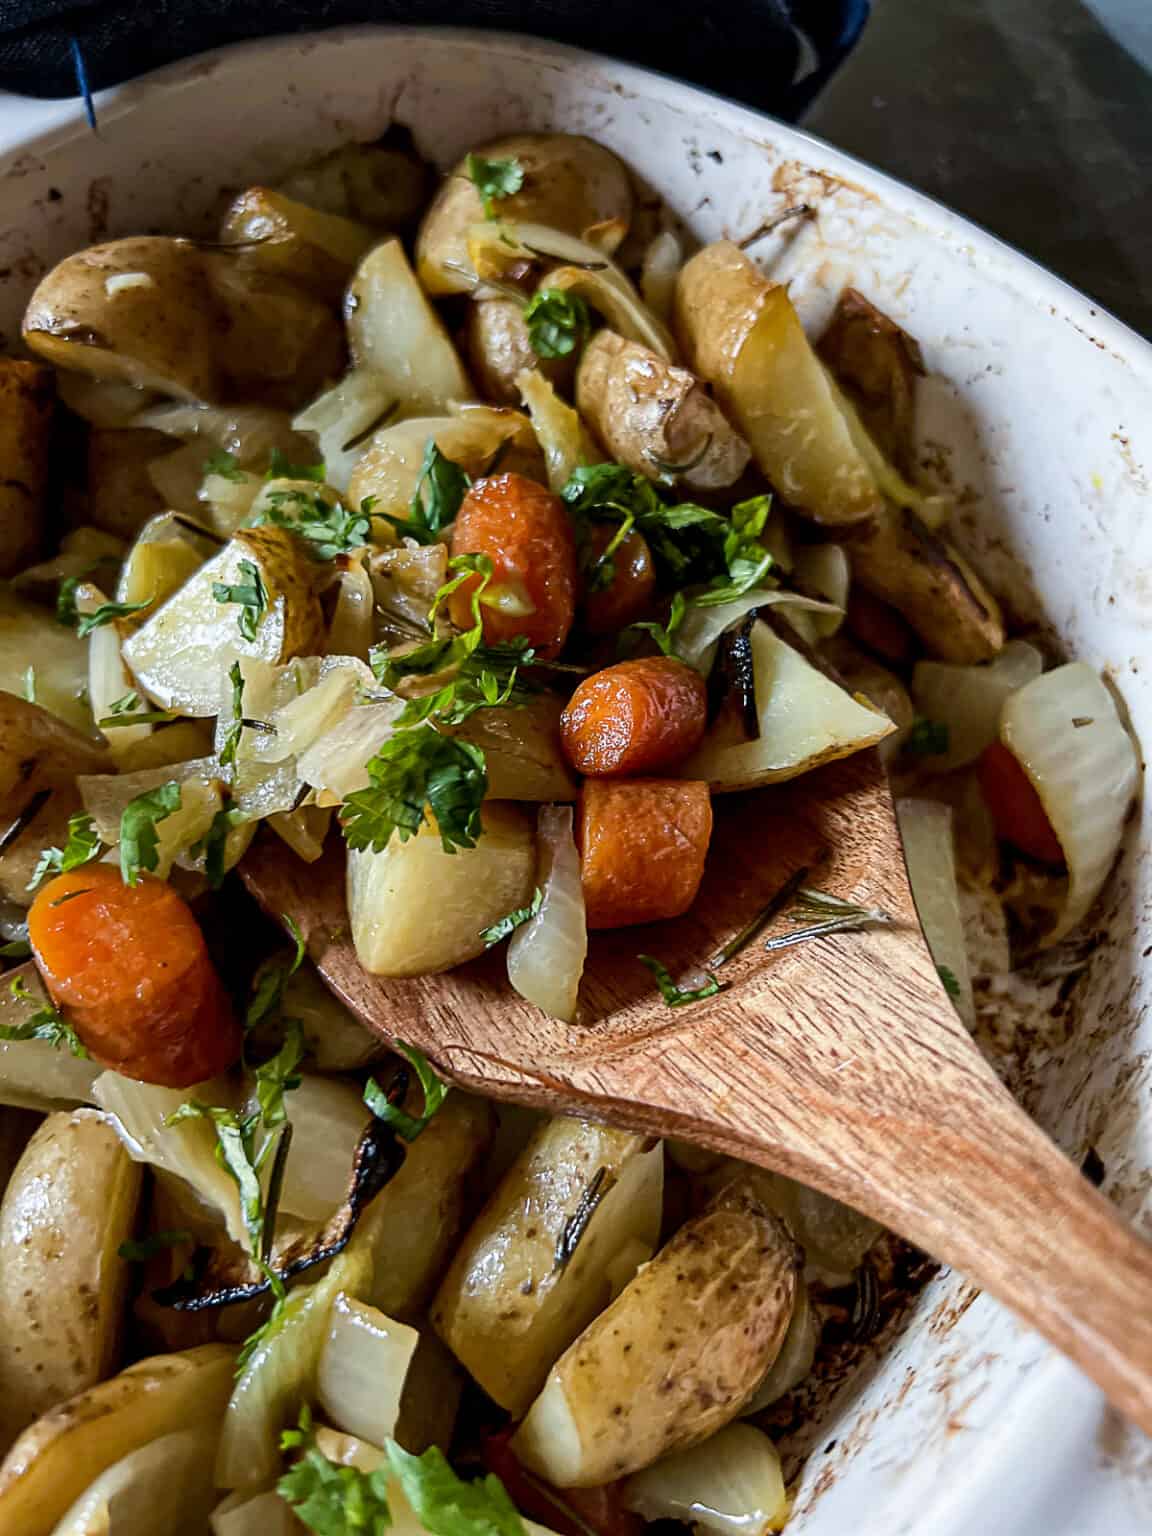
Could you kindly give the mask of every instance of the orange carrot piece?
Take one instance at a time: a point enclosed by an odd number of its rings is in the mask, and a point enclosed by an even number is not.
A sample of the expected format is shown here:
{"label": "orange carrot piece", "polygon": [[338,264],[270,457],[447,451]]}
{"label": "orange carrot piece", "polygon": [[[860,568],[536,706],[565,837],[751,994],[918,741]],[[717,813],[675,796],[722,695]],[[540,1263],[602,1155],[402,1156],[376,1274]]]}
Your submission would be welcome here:
{"label": "orange carrot piece", "polygon": [[578,686],[561,716],[561,742],[568,760],[578,772],[593,776],[637,776],[665,770],[685,759],[699,744],[706,727],[706,684],[699,673],[675,657],[661,656],[624,661],[592,675]]}
{"label": "orange carrot piece", "polygon": [[[613,575],[608,583],[596,589],[586,587],[583,603],[584,626],[591,635],[601,635],[614,633],[642,618],[648,610],[655,585],[656,575],[648,543],[641,533],[633,530],[621,542],[610,558]],[[597,524],[592,527],[589,538],[589,570],[595,569],[593,563],[605,550],[618,531],[615,525]]]}
{"label": "orange carrot piece", "polygon": [[[555,657],[567,639],[574,617],[576,578],[575,542],[564,502],[541,485],[519,474],[509,473],[478,480],[465,497],[453,528],[452,554],[481,553],[493,562],[493,576],[482,603],[484,638],[488,644],[506,642],[523,635],[544,657]],[[461,629],[472,626],[471,598],[479,577],[464,583],[450,599],[450,616]]]}
{"label": "orange carrot piece", "polygon": [[93,1058],[131,1078],[180,1089],[210,1078],[234,1064],[241,1052],[241,1032],[192,912],[170,884],[145,875],[134,888],[123,883],[116,867],[98,862],[56,877],[40,889],[29,912],[29,938],[38,967],[54,1003],[63,1010]]}
{"label": "orange carrot piece", "polygon": [[991,814],[998,836],[1032,858],[1049,865],[1062,865],[1065,861],[1064,852],[1047,815],[1040,797],[1019,760],[1003,743],[996,741],[984,750],[979,765],[979,780],[982,793]]}
{"label": "orange carrot piece", "polygon": [[673,918],[686,911],[694,900],[702,878],[713,823],[708,784],[696,780],[589,780],[582,788],[579,810],[579,836],[582,882],[588,926],[593,929],[612,928]]}

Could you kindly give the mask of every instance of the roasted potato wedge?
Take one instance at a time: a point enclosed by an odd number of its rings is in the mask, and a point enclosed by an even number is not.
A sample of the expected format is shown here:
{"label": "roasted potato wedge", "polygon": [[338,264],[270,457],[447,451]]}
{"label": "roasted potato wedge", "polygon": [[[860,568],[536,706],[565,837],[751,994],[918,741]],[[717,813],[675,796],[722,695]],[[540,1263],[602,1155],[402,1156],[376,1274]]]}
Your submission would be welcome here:
{"label": "roasted potato wedge", "polygon": [[23,338],[31,350],[62,369],[71,369],[102,380],[115,380],[191,400],[217,400],[224,384],[219,358],[226,322],[209,284],[201,254],[190,242],[155,235],[116,240],[72,254],[50,271],[34,292],[23,321]]}
{"label": "roasted potato wedge", "polygon": [[798,634],[790,644],[763,620],[753,626],[749,637],[759,735],[747,740],[739,710],[724,708],[698,749],[680,768],[684,778],[707,780],[714,792],[749,788],[766,783],[783,781],[882,741],[896,729],[889,717],[851,694],[817,665]]}
{"label": "roasted potato wedge", "polygon": [[[516,159],[524,174],[519,192],[499,200],[497,207],[501,220],[532,222],[551,226],[596,242],[608,255],[615,251],[627,232],[632,215],[633,195],[627,169],[611,151],[583,136],[560,134],[518,134],[495,140],[475,149],[481,159]],[[467,249],[468,229],[485,217],[484,205],[470,176],[466,156],[447,176],[421,225],[416,248],[417,271],[424,289],[434,295],[467,292],[474,286]]]}
{"label": "roasted potato wedge", "polygon": [[233,1385],[236,1352],[225,1345],[209,1344],[185,1352],[146,1359],[51,1410],[21,1435],[0,1466],[0,1529],[24,1536],[50,1536],[57,1523],[98,1476],[132,1452],[168,1434],[209,1423],[219,1425]]}
{"label": "roasted potato wedge", "polygon": [[202,1536],[207,1518],[219,1498],[212,1479],[219,1427],[209,1421],[153,1439],[106,1469],[80,1496],[53,1531],[51,1536],[151,1536],[160,1527],[167,1536]]}
{"label": "roasted potato wedge", "polygon": [[[324,632],[323,614],[313,588],[314,568],[297,539],[287,530],[273,527],[241,529],[224,549],[204,565],[124,643],[124,658],[144,691],[162,706],[196,718],[219,713],[219,677],[235,657],[249,657],[272,665],[319,651]],[[214,590],[223,586],[251,594],[253,583],[248,566],[258,570],[264,600],[252,599],[249,606],[215,597]],[[255,620],[255,638],[247,638],[239,626],[247,615]]]}
{"label": "roasted potato wedge", "polygon": [[51,432],[55,403],[54,374],[39,364],[5,357],[0,359],[0,576],[7,576],[28,562],[36,552],[43,533],[45,485],[48,471]]}
{"label": "roasted potato wedge", "polygon": [[329,302],[338,302],[355,266],[378,236],[372,229],[349,218],[317,210],[276,191],[257,186],[240,193],[225,212],[220,228],[221,241],[243,245],[239,260],[250,269],[268,272],[303,284]]}
{"label": "roasted potato wedge", "polygon": [[105,1379],[115,1367],[120,1344],[124,1298],[129,1272],[116,1250],[133,1232],[141,1182],[141,1167],[130,1159],[112,1128],[96,1110],[82,1109],[51,1114],[31,1138],[8,1184],[0,1210],[0,1244],[5,1258],[0,1270],[0,1417],[8,1443],[36,1418]]}
{"label": "roasted potato wedge", "polygon": [[823,366],[808,342],[785,286],[772,283],[736,245],[723,241],[705,247],[684,265],[677,283],[675,314],[677,333],[691,369],[714,387],[720,404],[746,438],[757,464],[787,501],[822,524],[855,524],[880,514],[884,502],[868,464],[856,446]]}
{"label": "roasted potato wedge", "polygon": [[172,440],[160,432],[144,428],[93,428],[88,437],[87,473],[88,517],[96,526],[125,539],[133,538],[149,519],[164,511],[164,503],[149,473],[149,467],[156,459],[173,452]]}
{"label": "roasted potato wedge", "polygon": [[10,591],[0,589],[0,690],[34,701],[48,714],[78,731],[90,732],[93,718],[85,700],[88,666],[88,646],[74,631],[58,622],[51,611],[27,602]]}
{"label": "roasted potato wedge", "polygon": [[215,353],[233,397],[288,409],[298,409],[343,372],[347,352],[337,310],[297,284],[276,273],[251,268],[226,251],[206,252],[202,258],[211,292],[223,319]]}
{"label": "roasted potato wedge", "polygon": [[498,1404],[519,1417],[540,1390],[553,1363],[608,1302],[611,1294],[610,1264],[627,1245],[638,1241],[645,1259],[654,1251],[659,1235],[662,1186],[662,1147],[646,1149],[645,1138],[574,1119],[558,1118],[543,1123],[498,1186],[456,1252],[431,1309],[432,1324],[472,1376]]}
{"label": "roasted potato wedge", "polygon": [[0,830],[7,829],[6,845],[0,853],[0,896],[27,907],[32,899],[27,887],[43,847],[65,846],[68,818],[81,808],[75,780],[79,773],[111,771],[111,760],[105,747],[38,706],[7,692],[0,692]]}
{"label": "roasted potato wedge", "polygon": [[379,141],[347,144],[296,169],[279,184],[279,191],[313,209],[391,231],[403,231],[414,225],[430,194],[433,182],[433,170],[415,150],[409,130],[394,123]]}
{"label": "roasted potato wedge", "polygon": [[918,634],[929,654],[940,660],[962,664],[974,664],[991,660],[1005,644],[1004,622],[998,602],[954,545],[934,532],[910,509],[886,505],[868,528],[845,540],[855,580],[869,593],[894,606]]}
{"label": "roasted potato wedge", "polygon": [[916,380],[926,374],[919,344],[856,290],[849,288],[841,295],[832,319],[817,345],[817,351],[851,395],[866,429],[886,456],[903,475],[911,474],[915,468],[914,435]]}
{"label": "roasted potato wedge", "polygon": [[532,348],[521,302],[506,298],[490,298],[469,304],[464,323],[463,340],[471,372],[485,398],[504,405],[517,406],[521,399],[516,379],[522,370],[539,371],[555,386],[568,393],[574,371],[575,357],[542,358]]}
{"label": "roasted potato wedge", "polygon": [[513,1450],[528,1468],[559,1487],[597,1486],[633,1472],[670,1453],[697,1443],[732,1419],[753,1395],[779,1351],[789,1325],[802,1258],[785,1225],[762,1204],[751,1185],[735,1183],[681,1229],[559,1359],[513,1441]]}
{"label": "roasted potato wedge", "polygon": [[576,380],[576,406],[611,457],[653,480],[672,478],[693,489],[710,490],[725,488],[738,480],[751,458],[748,445],[729,423],[700,381],[685,369],[674,366],[644,346],[605,329],[598,332],[584,350]]}
{"label": "roasted potato wedge", "polygon": [[532,823],[520,808],[509,802],[487,801],[483,811],[483,832],[475,847],[446,853],[434,824],[427,820],[417,834],[402,842],[396,835],[382,851],[349,849],[347,885],[349,921],[359,963],[372,975],[407,976],[431,974],[452,968],[484,951],[483,930],[530,899],[535,871],[535,839]]}
{"label": "roasted potato wedge", "polygon": [[[403,1164],[362,1218],[374,1257],[374,1279],[361,1298],[391,1317],[415,1322],[426,1305],[459,1234],[470,1178],[488,1150],[494,1123],[493,1111],[487,1101],[454,1090],[422,1133],[408,1148]],[[396,1233],[404,1233],[403,1243],[396,1240]]]}

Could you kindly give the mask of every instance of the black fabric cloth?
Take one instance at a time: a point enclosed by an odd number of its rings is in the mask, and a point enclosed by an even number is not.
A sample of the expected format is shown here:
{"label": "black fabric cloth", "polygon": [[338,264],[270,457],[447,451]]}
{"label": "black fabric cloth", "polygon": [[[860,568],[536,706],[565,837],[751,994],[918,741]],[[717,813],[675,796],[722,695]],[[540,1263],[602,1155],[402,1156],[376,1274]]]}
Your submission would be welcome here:
{"label": "black fabric cloth", "polygon": [[786,117],[797,117],[850,49],[868,14],[868,0],[593,0],[258,0],[0,0],[0,89],[38,97],[64,97],[78,95],[75,41],[92,91],[113,85],[179,58],[245,39],[359,23],[465,26],[519,31],[583,46],[688,79]]}

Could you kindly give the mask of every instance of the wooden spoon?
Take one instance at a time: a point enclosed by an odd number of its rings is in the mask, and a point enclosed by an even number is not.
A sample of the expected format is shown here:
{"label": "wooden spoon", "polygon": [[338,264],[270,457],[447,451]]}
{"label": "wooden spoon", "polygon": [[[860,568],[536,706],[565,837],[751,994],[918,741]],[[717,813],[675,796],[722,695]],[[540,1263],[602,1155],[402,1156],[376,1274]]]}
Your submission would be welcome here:
{"label": "wooden spoon", "polygon": [[[890,794],[874,754],[865,754],[761,793],[719,798],[709,871],[692,911],[676,922],[593,935],[582,996],[589,1022],[571,1027],[547,1019],[510,989],[501,951],[443,975],[395,981],[372,977],[360,968],[347,932],[341,848],[333,843],[321,863],[306,865],[267,833],[250,850],[242,874],[268,911],[295,918],[326,981],[363,1023],[385,1038],[415,1044],[454,1082],[492,1095],[691,1141],[783,1172],[863,1211],[971,1278],[1029,1322],[1083,1369],[1121,1411],[1152,1433],[1152,1248],[1141,1241],[1017,1105],[976,1049],[941,984],[915,915]],[[722,968],[725,991],[700,1003],[669,1009],[636,954],[654,953],[677,977],[706,963],[797,871],[806,868],[805,884],[860,906],[882,908],[894,923],[765,952],[760,936]],[[783,914],[766,932],[795,931]]]}

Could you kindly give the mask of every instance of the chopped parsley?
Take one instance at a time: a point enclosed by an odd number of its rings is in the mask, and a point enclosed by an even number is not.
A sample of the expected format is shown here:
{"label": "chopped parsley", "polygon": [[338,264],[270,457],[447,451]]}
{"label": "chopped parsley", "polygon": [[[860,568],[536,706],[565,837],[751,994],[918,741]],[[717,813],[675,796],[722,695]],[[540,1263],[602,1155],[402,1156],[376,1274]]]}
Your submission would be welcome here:
{"label": "chopped parsley", "polygon": [[39,1004],[21,978],[17,977],[10,983],[10,996],[17,1001],[27,1003],[34,1011],[18,1025],[0,1025],[0,1040],[21,1041],[32,1039],[44,1040],[56,1049],[67,1048],[74,1057],[87,1058],[89,1054],[73,1028],[52,1004]]}
{"label": "chopped parsley", "polygon": [[704,972],[705,980],[697,988],[685,989],[677,984],[666,967],[652,956],[641,954],[636,957],[654,976],[664,1001],[670,1007],[684,1006],[716,995],[726,986],[709,972]]}
{"label": "chopped parsley", "polygon": [[245,823],[249,819],[239,807],[226,805],[215,813],[206,834],[191,845],[189,853],[193,859],[204,857],[204,873],[210,887],[217,890],[223,882],[226,873],[225,864],[228,837],[233,828]]}
{"label": "chopped parsley", "polygon": [[950,744],[950,733],[948,724],[921,716],[915,719],[909,729],[904,744],[904,751],[915,756],[937,756],[947,754]]}
{"label": "chopped parsley", "polygon": [[667,620],[663,625],[657,621],[638,621],[629,626],[621,633],[625,636],[632,633],[648,633],[663,654],[671,656],[675,655],[675,637],[686,613],[688,605],[683,593],[678,591],[673,596]]}
{"label": "chopped parsley", "polygon": [[287,965],[268,966],[261,975],[246,1014],[244,1025],[245,1031],[249,1031],[280,1008],[287,983],[300,967],[305,957],[306,949],[304,937],[292,918],[285,918],[295,945],[293,957]]}
{"label": "chopped parsley", "polygon": [[303,480],[324,483],[326,475],[326,465],[322,462],[306,465],[295,464],[286,458],[278,448],[273,447],[270,457],[269,467],[266,473],[266,480],[284,479]]}
{"label": "chopped parsley", "polygon": [[92,818],[83,812],[69,818],[65,848],[48,847],[41,852],[26,889],[33,890],[48,876],[72,871],[99,857],[104,850],[104,845],[95,830]]}
{"label": "chopped parsley", "polygon": [[518,928],[536,916],[541,909],[543,898],[543,891],[537,886],[529,904],[508,913],[494,924],[481,931],[480,936],[486,948],[491,947],[509,936]]}
{"label": "chopped parsley", "polygon": [[217,475],[233,482],[242,482],[246,479],[245,471],[240,468],[237,457],[228,451],[219,451],[209,456],[203,463],[204,475]]}
{"label": "chopped parsley", "polygon": [[190,1231],[181,1229],[167,1229],[153,1233],[141,1240],[128,1240],[120,1244],[117,1251],[119,1257],[128,1262],[146,1262],[158,1254],[171,1248],[193,1243],[195,1237]]}
{"label": "chopped parsley", "polygon": [[222,768],[235,768],[237,753],[243,728],[243,698],[245,682],[239,660],[234,660],[228,674],[232,691],[232,712],[224,731],[222,743],[218,755],[219,762]]}
{"label": "chopped parsley", "polygon": [[358,511],[349,508],[339,499],[331,501],[319,494],[311,495],[299,489],[268,492],[259,521],[289,530],[305,543],[309,553],[318,561],[330,561],[338,555],[360,548],[369,542],[371,529],[370,512],[371,497],[365,500]]}
{"label": "chopped parsley", "polygon": [[283,1124],[287,1118],[284,1100],[285,1093],[299,1087],[302,1080],[299,1068],[307,1052],[301,1021],[294,1019],[284,1020],[284,1040],[278,1052],[252,1071],[261,1118],[265,1127],[273,1129]]}
{"label": "chopped parsley", "polygon": [[439,1448],[431,1447],[418,1456],[405,1451],[390,1438],[384,1447],[394,1476],[421,1525],[432,1536],[525,1536],[524,1524],[501,1481],[492,1473],[466,1482],[456,1474]]}
{"label": "chopped parsley", "polygon": [[946,992],[953,1001],[959,1000],[961,994],[960,983],[952,970],[946,966],[937,966],[938,974]]}
{"label": "chopped parsley", "polygon": [[132,799],[125,807],[121,817],[119,853],[122,878],[130,886],[137,885],[142,871],[155,871],[159,861],[157,824],[180,809],[182,797],[181,785],[176,781],[171,781]]}
{"label": "chopped parsley", "polygon": [[445,852],[474,848],[481,831],[481,806],[488,784],[483,751],[471,744],[442,735],[428,724],[395,732],[366,765],[371,786],[348,795],[341,808],[341,821],[350,848],[382,850],[396,833],[403,842],[420,830],[427,808],[432,811]]}
{"label": "chopped parsley", "polygon": [[105,602],[91,612],[82,614],[77,612],[75,626],[78,637],[84,638],[90,635],[93,631],[118,619],[141,611],[151,606],[152,598],[136,603]]}
{"label": "chopped parsley", "polygon": [[160,709],[149,710],[143,706],[144,702],[136,691],[129,691],[111,704],[109,715],[98,720],[97,724],[103,730],[141,724],[167,723],[179,718],[177,712]]}
{"label": "chopped parsley", "polygon": [[199,1100],[188,1100],[164,1120],[165,1126],[174,1126],[190,1119],[204,1118],[214,1122],[217,1138],[219,1160],[235,1181],[239,1191],[241,1212],[250,1241],[253,1257],[261,1258],[266,1248],[265,1236],[270,1228],[260,1180],[260,1171],[275,1140],[270,1138],[257,1151],[256,1138],[261,1126],[261,1116],[258,1112],[242,1115],[233,1109],[206,1104]]}
{"label": "chopped parsley", "polygon": [[516,158],[488,159],[473,153],[468,155],[466,162],[467,175],[478,192],[487,220],[496,218],[495,203],[520,191],[524,182],[524,169]]}
{"label": "chopped parsley", "polygon": [[239,573],[245,580],[233,584],[214,582],[212,588],[212,596],[218,603],[239,605],[241,609],[238,619],[238,626],[241,636],[248,641],[255,641],[257,632],[257,626],[268,607],[267,595],[259,568],[253,561],[244,559],[239,562]]}
{"label": "chopped parsley", "polygon": [[415,1047],[397,1041],[394,1048],[406,1058],[415,1071],[420,1082],[424,1099],[423,1113],[418,1116],[409,1115],[394,1103],[373,1077],[369,1078],[364,1087],[363,1096],[364,1102],[376,1118],[391,1126],[404,1141],[411,1142],[418,1137],[441,1107],[450,1087],[436,1075],[424,1054]]}
{"label": "chopped parsley", "polygon": [[424,545],[441,542],[444,529],[455,520],[462,502],[471,484],[470,476],[460,466],[443,455],[433,439],[429,437],[407,519],[379,513],[402,534]]}
{"label": "chopped parsley", "polygon": [[585,342],[589,333],[591,323],[588,305],[580,296],[561,289],[540,289],[523,310],[530,344],[536,355],[546,359],[568,356]]}
{"label": "chopped parsley", "polygon": [[305,1406],[301,1409],[297,1428],[284,1430],[279,1444],[282,1450],[299,1452],[299,1458],[279,1480],[275,1490],[292,1509],[298,1521],[319,1536],[384,1536],[393,1521],[387,1500],[388,1464],[383,1462],[369,1473],[352,1466],[341,1466],[329,1460],[316,1446],[310,1410]]}

